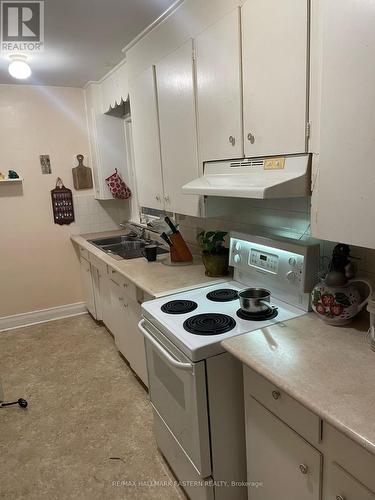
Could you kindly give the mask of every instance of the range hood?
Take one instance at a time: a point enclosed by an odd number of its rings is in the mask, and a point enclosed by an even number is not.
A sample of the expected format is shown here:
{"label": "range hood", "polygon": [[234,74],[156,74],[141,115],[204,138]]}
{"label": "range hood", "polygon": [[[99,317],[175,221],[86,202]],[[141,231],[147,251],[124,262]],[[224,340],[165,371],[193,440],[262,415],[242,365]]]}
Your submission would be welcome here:
{"label": "range hood", "polygon": [[255,158],[236,160],[204,162],[204,172],[202,176],[184,185],[182,191],[187,194],[228,197],[266,199],[273,198],[303,197],[310,195],[311,168],[310,167],[311,159],[309,154],[279,157]]}

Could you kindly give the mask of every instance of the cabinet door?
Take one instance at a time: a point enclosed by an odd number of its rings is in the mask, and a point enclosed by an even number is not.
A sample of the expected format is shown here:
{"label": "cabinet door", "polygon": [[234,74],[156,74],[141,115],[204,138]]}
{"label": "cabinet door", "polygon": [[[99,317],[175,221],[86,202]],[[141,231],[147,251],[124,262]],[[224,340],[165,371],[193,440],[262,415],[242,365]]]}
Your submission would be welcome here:
{"label": "cabinet door", "polygon": [[272,499],[283,500],[320,500],[322,457],[320,453],[280,420],[251,397],[246,398],[246,437],[248,481],[259,482],[263,485],[256,487],[249,487],[248,494],[250,500],[268,500]]}
{"label": "cabinet door", "polygon": [[116,345],[120,352],[127,358],[128,358],[129,343],[126,335],[126,331],[129,322],[128,307],[123,288],[115,281],[111,278],[110,283],[111,305],[112,310],[111,331],[114,336]]}
{"label": "cabinet door", "polygon": [[323,45],[321,76],[320,137],[319,160],[316,164],[317,178],[312,197],[312,232],[315,237],[335,241],[342,241],[346,243],[369,248],[375,248],[374,223],[374,198],[375,170],[373,166],[375,151],[374,135],[375,123],[375,115],[372,104],[375,100],[375,67],[373,63],[375,50],[375,10],[372,2],[360,2],[353,0],[331,0],[322,3]]}
{"label": "cabinet door", "polygon": [[167,210],[193,216],[199,216],[199,196],[183,194],[181,189],[184,184],[198,177],[198,162],[196,121],[193,64],[192,49],[192,41],[190,40],[159,62],[156,66],[159,109],[161,146],[165,200]]}
{"label": "cabinet door", "polygon": [[161,163],[157,99],[154,67],[150,67],[135,78],[131,84],[130,93],[130,98],[134,152],[135,169],[138,199],[140,206],[158,209],[164,209],[164,204]]}
{"label": "cabinet door", "polygon": [[104,322],[104,323],[110,330],[111,307],[111,303],[108,274],[106,265],[102,263],[101,265],[95,265],[95,261],[93,261],[93,257],[91,255],[91,265],[96,311],[96,319]]}
{"label": "cabinet door", "polygon": [[96,312],[94,294],[93,283],[91,271],[91,266],[89,262],[85,259],[81,257],[81,274],[82,284],[84,299],[86,306],[91,315],[96,319]]}
{"label": "cabinet door", "polygon": [[92,280],[93,290],[95,305],[95,319],[101,322],[103,318],[102,315],[101,290],[101,282],[99,270],[91,264],[91,274]]}
{"label": "cabinet door", "polygon": [[143,337],[139,331],[138,324],[141,319],[141,307],[137,301],[128,296],[124,288],[114,280],[110,280],[111,307],[112,317],[110,321],[111,325],[111,331],[114,335],[116,346],[129,363],[131,367],[143,382],[148,387],[145,347]]}
{"label": "cabinet door", "polygon": [[247,0],[242,9],[244,116],[244,134],[245,156],[255,156],[306,152],[307,96],[308,14],[308,0]]}
{"label": "cabinet door", "polygon": [[328,488],[329,490],[327,499],[340,500],[375,500],[375,495],[336,463],[332,463],[331,466],[328,479]]}
{"label": "cabinet door", "polygon": [[110,330],[110,326],[112,314],[111,300],[109,283],[110,283],[108,275],[106,274],[99,273],[100,298],[101,302],[102,321]]}
{"label": "cabinet door", "polygon": [[126,335],[129,337],[129,348],[127,358],[132,368],[146,386],[148,387],[148,380],[145,349],[144,338],[139,329],[138,324],[142,317],[140,304],[136,301],[128,298],[127,302],[128,306],[128,322]]}
{"label": "cabinet door", "polygon": [[197,88],[198,119],[200,160],[204,161],[219,159],[237,158],[243,156],[242,100],[241,59],[241,49],[239,9],[235,9],[199,35],[195,41]]}

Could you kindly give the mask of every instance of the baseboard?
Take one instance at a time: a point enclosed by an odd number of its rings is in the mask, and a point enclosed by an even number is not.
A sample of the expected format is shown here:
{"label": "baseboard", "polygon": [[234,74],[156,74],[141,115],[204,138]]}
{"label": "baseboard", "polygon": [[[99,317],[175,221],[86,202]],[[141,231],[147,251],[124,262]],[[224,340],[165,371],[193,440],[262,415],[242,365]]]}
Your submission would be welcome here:
{"label": "baseboard", "polygon": [[85,314],[87,313],[86,305],[82,302],[70,304],[47,309],[39,310],[13,315],[12,316],[0,317],[0,332],[1,332],[47,322],[64,318]]}

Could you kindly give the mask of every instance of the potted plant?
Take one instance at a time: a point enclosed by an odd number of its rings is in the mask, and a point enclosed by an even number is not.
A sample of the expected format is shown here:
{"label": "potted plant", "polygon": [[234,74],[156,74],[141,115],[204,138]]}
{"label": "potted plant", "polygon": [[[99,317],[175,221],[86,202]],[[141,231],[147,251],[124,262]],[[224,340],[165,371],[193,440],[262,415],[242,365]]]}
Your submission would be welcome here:
{"label": "potted plant", "polygon": [[197,240],[202,250],[202,258],[206,271],[206,276],[215,277],[224,276],[228,274],[229,249],[224,246],[224,239],[227,234],[226,232],[218,231],[209,231],[207,232],[203,231],[197,235]]}

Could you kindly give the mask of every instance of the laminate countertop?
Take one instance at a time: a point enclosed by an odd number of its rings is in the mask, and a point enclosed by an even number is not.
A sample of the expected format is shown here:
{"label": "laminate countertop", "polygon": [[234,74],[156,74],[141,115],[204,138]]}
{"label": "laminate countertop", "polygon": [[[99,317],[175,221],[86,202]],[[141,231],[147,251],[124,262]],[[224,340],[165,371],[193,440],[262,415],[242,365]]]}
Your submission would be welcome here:
{"label": "laminate countertop", "polygon": [[200,259],[194,259],[194,264],[183,266],[167,266],[161,262],[167,258],[169,254],[165,254],[158,256],[157,262],[148,262],[144,257],[140,258],[125,260],[117,260],[91,244],[88,240],[110,236],[124,234],[124,231],[113,231],[78,235],[71,235],[71,240],[79,246],[84,248],[97,257],[131,281],[138,287],[153,297],[160,297],[188,289],[197,288],[231,280],[231,277],[217,278],[212,278],[205,276],[205,269]]}
{"label": "laminate countertop", "polygon": [[365,335],[369,326],[367,312],[362,312],[357,319],[347,326],[337,327],[325,324],[315,314],[310,313],[294,319],[257,330],[250,333],[228,339],[222,342],[224,348],[243,363],[263,376],[340,431],[375,455],[375,354],[365,340]]}

